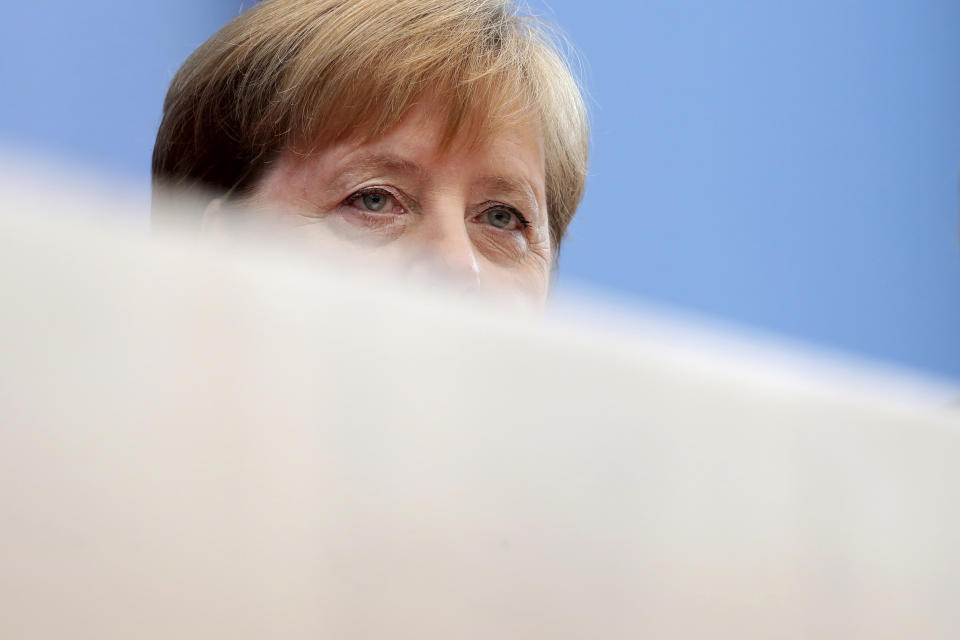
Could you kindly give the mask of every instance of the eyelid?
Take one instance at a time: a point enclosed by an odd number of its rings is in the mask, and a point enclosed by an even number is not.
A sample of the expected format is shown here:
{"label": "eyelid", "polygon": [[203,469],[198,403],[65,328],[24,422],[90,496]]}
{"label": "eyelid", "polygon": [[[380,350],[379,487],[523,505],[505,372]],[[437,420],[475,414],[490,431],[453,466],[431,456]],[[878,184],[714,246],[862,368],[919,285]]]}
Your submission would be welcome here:
{"label": "eyelid", "polygon": [[520,210],[513,206],[499,202],[490,202],[481,209],[480,215],[485,215],[495,209],[503,209],[509,212],[515,216],[520,226],[517,230],[526,230],[530,225],[529,220],[524,216]]}
{"label": "eyelid", "polygon": [[[383,185],[371,185],[356,190],[343,201],[344,204],[352,204],[369,193],[381,193],[392,199],[399,211],[395,212],[382,213],[367,211],[357,207],[358,212],[364,215],[399,215],[407,213],[410,209],[405,203],[406,197],[393,188]],[[530,227],[530,223],[527,217],[516,207],[502,202],[493,201],[483,204],[477,217],[484,216],[494,209],[503,209],[515,216],[519,226],[512,231],[524,231]]]}
{"label": "eyelid", "polygon": [[368,211],[358,208],[361,213],[368,215],[398,215],[407,213],[408,209],[404,203],[405,198],[393,189],[389,187],[381,185],[371,185],[357,190],[347,197],[342,204],[350,204],[354,203],[365,195],[373,193],[380,193],[385,195],[393,200],[396,206],[401,211],[384,213]]}

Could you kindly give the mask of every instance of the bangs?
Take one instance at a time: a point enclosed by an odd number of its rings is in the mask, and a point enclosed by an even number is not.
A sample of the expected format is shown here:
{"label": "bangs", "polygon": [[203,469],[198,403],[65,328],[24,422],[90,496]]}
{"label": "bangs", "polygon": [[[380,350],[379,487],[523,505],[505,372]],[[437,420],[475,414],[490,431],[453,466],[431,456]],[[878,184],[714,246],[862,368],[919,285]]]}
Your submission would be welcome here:
{"label": "bangs", "polygon": [[[416,106],[428,100],[440,103],[447,117],[442,142],[443,146],[464,135],[469,143],[478,144],[503,127],[530,122],[540,123],[543,115],[537,107],[537,91],[527,66],[534,59],[530,26],[510,15],[503,3],[438,2],[411,17],[401,4],[365,3],[379,6],[379,16],[351,25],[350,15],[328,21],[322,32],[306,34],[303,48],[293,60],[284,76],[273,109],[273,122],[286,121],[286,145],[306,153],[347,138],[373,139],[395,127]],[[331,38],[342,38],[338,47],[331,47]]]}

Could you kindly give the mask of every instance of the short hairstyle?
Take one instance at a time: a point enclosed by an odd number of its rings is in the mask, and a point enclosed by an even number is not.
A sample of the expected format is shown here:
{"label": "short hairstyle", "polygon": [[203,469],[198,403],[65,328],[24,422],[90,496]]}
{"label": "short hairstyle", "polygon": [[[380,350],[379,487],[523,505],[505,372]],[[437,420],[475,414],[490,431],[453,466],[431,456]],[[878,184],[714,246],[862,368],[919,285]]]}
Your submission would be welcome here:
{"label": "short hairstyle", "polygon": [[464,131],[476,142],[505,124],[531,121],[539,126],[544,141],[547,203],[552,241],[556,250],[582,197],[586,178],[589,133],[584,101],[555,31],[531,16],[520,14],[511,0],[266,0],[236,18],[198,48],[177,72],[167,94],[153,155],[154,203],[158,192],[208,190],[218,194],[243,195],[254,185],[272,159],[285,149],[303,153],[356,136],[367,141],[391,129],[426,95],[439,97],[446,107],[445,145]]}

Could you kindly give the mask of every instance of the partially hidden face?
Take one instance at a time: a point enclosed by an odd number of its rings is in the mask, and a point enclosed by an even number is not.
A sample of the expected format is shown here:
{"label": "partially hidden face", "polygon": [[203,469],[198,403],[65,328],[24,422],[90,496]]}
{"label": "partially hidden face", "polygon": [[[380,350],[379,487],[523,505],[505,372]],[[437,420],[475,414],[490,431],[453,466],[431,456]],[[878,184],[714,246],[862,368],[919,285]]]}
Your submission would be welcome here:
{"label": "partially hidden face", "polygon": [[[246,214],[291,236],[311,249],[360,249],[364,257],[400,276],[439,278],[456,290],[503,295],[539,306],[546,302],[553,257],[546,204],[544,151],[538,128],[532,125],[506,127],[478,143],[468,145],[461,135],[443,149],[440,144],[446,120],[442,111],[420,106],[384,136],[368,142],[346,141],[304,156],[289,152],[280,155],[242,204]],[[230,215],[215,204],[205,213],[204,228],[218,229],[218,217]]]}

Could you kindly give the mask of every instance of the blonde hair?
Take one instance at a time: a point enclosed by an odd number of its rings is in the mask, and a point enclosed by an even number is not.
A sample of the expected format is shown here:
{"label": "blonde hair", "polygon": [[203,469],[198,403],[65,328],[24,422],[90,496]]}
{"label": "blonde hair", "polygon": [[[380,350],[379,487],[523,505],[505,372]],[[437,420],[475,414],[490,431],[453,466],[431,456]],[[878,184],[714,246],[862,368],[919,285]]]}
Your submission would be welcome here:
{"label": "blonde hair", "polygon": [[221,193],[242,194],[254,185],[268,162],[284,149],[305,152],[355,136],[370,140],[394,127],[427,94],[439,97],[447,105],[445,144],[464,131],[477,140],[504,125],[533,118],[543,137],[546,162],[546,196],[554,247],[558,246],[583,194],[588,154],[588,125],[583,99],[554,33],[535,18],[520,15],[510,0],[267,0],[239,16],[199,47],[176,74],[167,95],[153,156],[154,191],[206,188]]}

